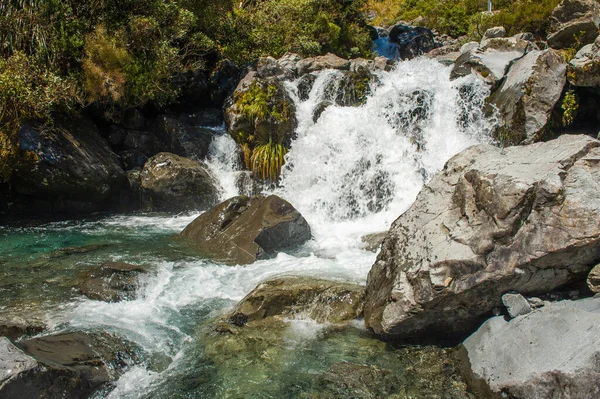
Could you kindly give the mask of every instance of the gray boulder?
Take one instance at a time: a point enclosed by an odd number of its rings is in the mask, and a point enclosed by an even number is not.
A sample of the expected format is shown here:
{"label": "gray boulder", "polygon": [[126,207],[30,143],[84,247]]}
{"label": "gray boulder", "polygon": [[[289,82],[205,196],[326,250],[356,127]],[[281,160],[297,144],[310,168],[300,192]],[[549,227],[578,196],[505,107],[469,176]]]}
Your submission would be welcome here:
{"label": "gray boulder", "polygon": [[507,293],[502,296],[502,301],[507,310],[510,317],[512,318],[529,313],[532,311],[531,305],[526,298],[521,295],[517,293]]}
{"label": "gray boulder", "polygon": [[554,10],[551,17],[551,24],[550,33],[547,39],[549,45],[553,48],[560,49],[572,47],[593,42],[598,35],[598,28],[600,25],[600,4],[594,0],[563,0]]}
{"label": "gray boulder", "polygon": [[492,38],[502,38],[506,36],[506,29],[502,26],[497,27],[488,28],[484,34],[483,39],[484,40]]}
{"label": "gray boulder", "polygon": [[147,209],[158,211],[172,211],[172,212],[207,209],[217,203],[219,192],[216,181],[204,166],[199,162],[173,154],[163,152],[149,159],[141,173],[140,178],[143,201]]}
{"label": "gray boulder", "polygon": [[229,315],[229,321],[234,324],[239,325],[262,320],[271,317],[301,318],[308,317],[320,323],[327,322],[337,324],[346,323],[361,317],[364,297],[364,287],[357,285],[307,277],[288,276],[271,279],[260,284],[242,300]]}
{"label": "gray boulder", "polygon": [[334,69],[347,71],[350,70],[351,65],[351,61],[342,58],[332,53],[325,54],[327,55],[302,59],[297,64],[297,72],[301,75],[308,73],[320,71],[326,69]]}
{"label": "gray boulder", "polygon": [[494,38],[484,39],[478,47],[468,50],[472,45],[463,48],[464,52],[457,59],[451,72],[451,79],[455,79],[469,74],[474,73],[484,81],[493,85],[497,84],[505,75],[512,62],[522,57],[529,52],[536,49],[535,45],[528,41],[511,37],[513,38]]}
{"label": "gray boulder", "polygon": [[497,132],[497,137],[502,144],[510,144],[531,143],[540,139],[550,122],[552,112],[561,97],[566,80],[567,65],[563,58],[552,49],[538,51],[532,51],[513,64],[501,86],[489,98],[489,104],[493,106],[498,110],[503,122]]}
{"label": "gray boulder", "polygon": [[575,86],[595,88],[596,89],[600,88],[600,36],[598,36],[593,44],[586,45],[576,54],[575,58],[570,61],[568,77],[570,83]]}
{"label": "gray boulder", "polygon": [[487,391],[499,398],[504,397],[527,399],[557,398],[568,399],[594,399],[600,397],[600,338],[597,333],[597,327],[600,323],[600,298],[591,298],[578,301],[569,301],[557,302],[524,316],[508,321],[501,317],[496,317],[487,321],[470,337],[463,344],[470,365],[471,371],[467,376],[473,388],[479,385],[483,389],[478,396]]}
{"label": "gray boulder", "polygon": [[501,296],[510,290],[529,296],[549,292],[559,286],[585,277],[591,268],[600,261],[600,187],[596,183],[600,177],[600,142],[587,136],[571,136],[567,135],[550,142],[502,149],[487,145],[473,146],[452,158],[422,191],[413,205],[393,223],[379,255],[368,276],[365,310],[365,324],[378,334],[399,337],[448,336],[469,333],[496,307],[502,306]]}
{"label": "gray boulder", "polygon": [[267,197],[259,196],[252,197],[242,196],[235,197],[221,203],[214,208],[201,215],[184,229],[181,236],[191,241],[196,248],[205,255],[227,264],[249,264],[258,259],[263,259],[280,250],[299,246],[311,238],[310,228],[302,215],[288,202],[276,196],[272,195]]}
{"label": "gray boulder", "polygon": [[587,283],[588,287],[592,292],[596,294],[600,293],[600,265],[596,265],[591,271],[588,276],[587,279]]}
{"label": "gray boulder", "polygon": [[4,393],[6,387],[19,378],[19,375],[26,373],[31,370],[35,369],[38,365],[37,361],[24,353],[18,348],[12,344],[8,338],[4,337],[0,337],[0,397],[6,397]]}

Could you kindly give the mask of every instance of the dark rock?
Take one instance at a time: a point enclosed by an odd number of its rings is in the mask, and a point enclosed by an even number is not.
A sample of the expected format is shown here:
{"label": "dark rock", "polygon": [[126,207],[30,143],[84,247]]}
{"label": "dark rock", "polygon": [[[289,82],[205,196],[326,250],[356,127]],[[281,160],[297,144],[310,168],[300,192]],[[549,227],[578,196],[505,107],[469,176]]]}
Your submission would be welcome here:
{"label": "dark rock", "polygon": [[333,105],[332,101],[325,100],[316,105],[313,111],[312,118],[313,122],[316,123],[320,118],[322,114],[329,106]]}
{"label": "dark rock", "polygon": [[7,360],[6,366],[18,365],[0,387],[0,398],[30,398],[51,399],[55,398],[76,399],[87,397],[106,384],[116,379],[125,367],[134,363],[135,357],[130,347],[119,339],[108,335],[95,335],[83,333],[65,333],[26,340],[19,343],[24,352],[17,351],[4,340],[0,348],[1,358]]}
{"label": "dark rock", "polygon": [[153,210],[170,211],[174,212],[206,209],[217,203],[218,193],[217,183],[205,167],[198,162],[169,153],[162,152],[149,159],[141,173],[140,177],[143,199],[146,207]]}
{"label": "dark rock", "polygon": [[26,121],[20,129],[19,138],[22,157],[24,161],[14,172],[12,179],[12,187],[17,194],[34,199],[39,199],[49,204],[49,208],[61,212],[72,212],[103,209],[109,207],[125,182],[125,174],[116,155],[111,151],[108,145],[99,135],[95,125],[79,116],[71,118],[57,117],[52,128],[41,126]]}
{"label": "dark rock", "polygon": [[25,336],[33,336],[40,333],[46,329],[46,325],[40,320],[33,318],[29,314],[29,317],[25,318],[18,316],[4,315],[0,315],[0,336],[5,337],[13,341],[14,341]]}
{"label": "dark rock", "polygon": [[55,259],[62,258],[74,255],[86,254],[98,251],[105,248],[109,246],[108,244],[89,244],[89,245],[69,247],[61,248],[50,253],[48,256],[51,259]]}
{"label": "dark rock", "polygon": [[107,139],[108,142],[112,147],[117,149],[122,148],[125,139],[126,133],[125,129],[119,126],[111,125],[109,128],[109,133]]}
{"label": "dark rock", "polygon": [[279,79],[293,79],[295,73],[291,70],[282,66],[275,58],[271,57],[260,57],[257,63],[257,75],[262,78],[266,78],[275,77]]}
{"label": "dark rock", "polygon": [[141,178],[140,180],[141,170],[139,169],[134,169],[127,172],[128,186],[123,188],[121,195],[121,209],[124,211],[132,211],[141,209],[142,205],[142,199]]}
{"label": "dark rock", "polygon": [[345,323],[361,317],[364,297],[364,287],[356,285],[306,277],[299,277],[291,276],[277,278],[261,283],[241,301],[229,315],[229,322],[235,325],[243,325],[250,322],[259,321],[270,317],[279,316],[289,318],[308,317],[320,323],[332,323],[336,324]]}
{"label": "dark rock", "polygon": [[567,48],[592,43],[598,35],[598,30],[600,23],[600,6],[596,0],[563,0],[554,10],[550,19],[551,21],[550,33],[547,39],[549,44],[552,48],[559,49]]}
{"label": "dark rock", "polygon": [[208,153],[211,141],[213,137],[213,133],[210,129],[197,126],[190,125],[181,120],[169,115],[162,115],[157,118],[155,129],[156,136],[162,141],[165,150],[184,157],[193,158],[199,160],[205,158]]}
{"label": "dark rock", "polygon": [[402,24],[397,24],[390,29],[389,36],[389,42],[397,45],[399,58],[403,60],[411,59],[423,54],[427,53],[437,47],[434,38],[433,32],[427,28],[410,26]]}
{"label": "dark rock", "polygon": [[319,394],[319,398],[326,399],[349,398],[359,398],[370,399],[394,397],[402,390],[402,382],[399,373],[372,365],[355,364],[344,362],[334,364],[328,371],[318,378],[317,385]]}
{"label": "dark rock", "polygon": [[181,235],[193,242],[195,247],[204,254],[224,263],[233,264],[249,264],[258,259],[262,259],[277,251],[298,246],[310,239],[311,235],[308,224],[301,214],[286,201],[276,196],[272,195],[267,197],[261,196],[252,197],[242,196],[232,198],[220,204],[200,216],[184,229]]}
{"label": "dark rock", "polygon": [[375,83],[376,79],[367,69],[362,69],[355,71],[343,72],[341,78],[331,82],[330,86],[326,88],[326,92],[328,92],[328,97],[338,105],[341,106],[358,106],[362,105],[366,102],[367,98],[372,92],[371,86]]}
{"label": "dark rock", "polygon": [[206,72],[200,69],[183,72],[176,74],[173,78],[173,85],[180,90],[180,94],[178,102],[184,106],[184,108],[195,109],[206,107],[211,107],[215,106],[211,97],[211,89]]}
{"label": "dark rock", "polygon": [[123,117],[121,121],[122,126],[126,129],[133,130],[145,130],[147,123],[147,119],[139,110],[134,108],[127,111]]}
{"label": "dark rock", "polygon": [[502,302],[506,308],[510,317],[513,318],[530,313],[532,310],[531,306],[526,298],[521,295],[517,293],[507,293],[502,296]]}
{"label": "dark rock", "polygon": [[213,108],[207,108],[191,113],[184,113],[179,115],[178,119],[185,124],[195,127],[219,127],[223,125],[224,121],[224,114],[221,109]]}
{"label": "dark rock", "polygon": [[80,293],[91,299],[108,302],[115,302],[134,299],[139,285],[139,278],[140,274],[147,272],[147,268],[139,265],[133,265],[121,262],[109,262],[93,268],[85,273],[82,277],[83,281],[80,288]]}
{"label": "dark rock", "polygon": [[158,139],[154,134],[144,131],[128,130],[123,144],[124,148],[128,150],[137,152],[142,154],[148,157],[155,155],[159,152],[161,148],[161,144]]}
{"label": "dark rock", "polygon": [[412,207],[393,223],[379,255],[368,276],[365,310],[365,323],[378,334],[400,338],[432,336],[449,337],[471,332],[492,309],[501,305],[501,296],[508,291],[515,291],[525,295],[539,295],[578,279],[583,280],[591,268],[600,261],[600,229],[596,215],[600,215],[600,190],[595,183],[599,175],[600,142],[585,136],[565,135],[551,142],[502,149],[485,145],[471,147],[451,159],[421,192]]}
{"label": "dark rock", "polygon": [[299,82],[297,86],[298,88],[298,96],[301,101],[305,101],[309,99],[309,96],[317,77],[313,74],[306,74],[301,77]]}
{"label": "dark rock", "polygon": [[506,397],[524,399],[555,398],[574,399],[592,399],[600,396],[600,373],[598,367],[598,359],[600,355],[600,340],[595,332],[600,320],[600,298],[591,298],[574,302],[566,301],[551,304],[535,311],[526,316],[507,321],[502,317],[496,317],[487,321],[471,336],[463,344],[468,367],[466,376],[472,388],[477,385],[492,395],[484,397]]}
{"label": "dark rock", "polygon": [[141,168],[143,167],[149,158],[143,153],[137,150],[127,150],[121,151],[118,155],[122,165],[125,171],[131,171],[132,169]]}
{"label": "dark rock", "polygon": [[531,143],[540,140],[550,125],[552,113],[562,94],[566,79],[567,65],[563,58],[552,49],[538,51],[532,51],[514,63],[501,86],[489,98],[488,102],[498,110],[503,121],[496,134],[499,141],[505,145],[510,144]]}
{"label": "dark rock", "polygon": [[212,72],[210,76],[209,81],[211,92],[211,98],[215,108],[220,108],[224,106],[225,101],[233,92],[237,85],[241,77],[241,71],[231,60],[222,60]]}

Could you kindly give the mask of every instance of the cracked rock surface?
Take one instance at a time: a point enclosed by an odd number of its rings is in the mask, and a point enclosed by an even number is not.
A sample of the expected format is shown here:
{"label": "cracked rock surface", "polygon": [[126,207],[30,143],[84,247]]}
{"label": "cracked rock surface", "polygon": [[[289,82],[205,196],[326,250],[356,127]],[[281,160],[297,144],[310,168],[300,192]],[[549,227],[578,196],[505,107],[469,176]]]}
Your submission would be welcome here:
{"label": "cracked rock surface", "polygon": [[526,295],[539,295],[578,278],[583,278],[600,259],[600,142],[587,136],[564,135],[555,141],[502,149],[487,145],[473,146],[452,158],[421,192],[412,207],[392,224],[379,255],[368,276],[365,310],[365,324],[377,334],[401,338],[419,338],[456,336],[472,332],[501,302],[502,295],[510,290]]}

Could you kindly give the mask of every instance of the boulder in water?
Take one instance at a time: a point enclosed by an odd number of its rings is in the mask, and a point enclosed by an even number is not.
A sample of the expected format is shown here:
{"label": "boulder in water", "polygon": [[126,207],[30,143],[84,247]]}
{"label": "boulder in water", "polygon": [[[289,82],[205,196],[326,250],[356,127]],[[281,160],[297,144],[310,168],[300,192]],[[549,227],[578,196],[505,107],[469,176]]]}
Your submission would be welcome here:
{"label": "boulder in water", "polygon": [[433,32],[429,29],[421,27],[417,27],[401,24],[397,24],[392,27],[389,33],[389,43],[395,44],[397,46],[399,59],[405,60],[414,58],[420,55],[427,53],[437,47],[434,38]]}
{"label": "boulder in water", "polygon": [[23,351],[18,350],[4,338],[0,338],[0,357],[5,364],[0,363],[0,367],[11,370],[8,376],[4,373],[0,391],[0,398],[56,398],[75,399],[87,397],[107,383],[114,381],[126,366],[136,361],[130,348],[121,340],[105,334],[97,335],[82,333],[66,333],[21,341],[19,345]]}
{"label": "boulder in water", "polygon": [[197,249],[204,254],[226,264],[249,264],[258,259],[262,259],[277,251],[298,246],[302,244],[311,238],[311,233],[307,222],[297,210],[286,201],[276,196],[272,195],[267,197],[259,196],[252,197],[242,196],[235,197],[223,202],[200,216],[185,228],[180,235],[192,241]]}
{"label": "boulder in water", "polygon": [[598,29],[600,25],[600,4],[594,0],[563,0],[555,9],[552,14],[550,20],[551,22],[550,33],[547,39],[549,44],[552,48],[559,49],[567,48],[592,43],[598,35]]}
{"label": "boulder in water", "polygon": [[563,58],[552,49],[532,51],[514,63],[502,84],[489,98],[488,103],[495,106],[504,122],[500,126],[496,134],[500,142],[507,144],[531,143],[540,139],[551,122],[552,113],[562,94],[566,79],[567,65]]}
{"label": "boulder in water", "polygon": [[352,284],[336,282],[308,277],[299,277],[291,276],[277,278],[261,283],[240,302],[229,316],[229,322],[238,325],[244,325],[249,322],[260,321],[269,317],[280,316],[290,318],[298,318],[308,317],[320,323],[332,323],[337,324],[346,323],[361,316],[364,297],[364,287]]}
{"label": "boulder in water", "polygon": [[[47,205],[39,210],[70,212],[100,210],[117,202],[119,192],[126,179],[125,174],[117,157],[101,137],[95,125],[87,119],[79,115],[70,117],[58,116],[55,121],[53,127],[41,126],[31,122],[25,122],[20,129],[19,138],[23,161],[15,170],[12,177],[12,186],[15,192],[22,197],[18,202],[26,203],[28,198]],[[37,210],[32,205],[28,211],[34,214]]]}
{"label": "boulder in water", "polygon": [[140,175],[143,200],[147,208],[158,211],[170,211],[174,212],[206,209],[218,202],[218,191],[215,180],[204,166],[199,162],[173,154],[163,152],[149,159]]}
{"label": "boulder in water", "polygon": [[583,280],[592,267],[600,262],[600,189],[597,183],[600,172],[600,142],[587,136],[564,135],[554,141],[502,149],[487,145],[473,146],[452,158],[421,192],[413,205],[393,223],[379,255],[368,276],[365,309],[365,324],[377,334],[399,338],[448,337],[472,332],[482,320],[491,314],[492,309],[501,306],[502,295],[510,290],[526,295],[539,295],[578,279]]}
{"label": "boulder in water", "polygon": [[81,293],[91,299],[109,302],[116,302],[126,300],[134,299],[139,285],[139,276],[147,271],[146,267],[138,265],[133,265],[122,262],[109,262],[93,268],[84,274],[80,290]]}
{"label": "boulder in water", "polygon": [[598,359],[600,355],[600,339],[597,333],[597,327],[600,323],[600,298],[590,298],[585,300],[556,302],[523,316],[507,321],[502,317],[495,317],[487,321],[463,343],[470,370],[467,375],[472,387],[472,392],[481,397],[507,397],[523,399],[554,398],[575,399],[592,399],[600,396],[600,372],[598,368]]}

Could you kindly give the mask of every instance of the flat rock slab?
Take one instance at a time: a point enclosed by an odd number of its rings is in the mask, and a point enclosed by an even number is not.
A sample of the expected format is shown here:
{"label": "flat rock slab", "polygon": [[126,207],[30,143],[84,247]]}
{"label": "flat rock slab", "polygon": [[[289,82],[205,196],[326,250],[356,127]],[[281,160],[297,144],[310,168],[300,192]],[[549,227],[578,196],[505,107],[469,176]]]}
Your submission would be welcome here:
{"label": "flat rock slab", "polygon": [[83,277],[83,281],[80,287],[80,292],[84,295],[91,299],[109,302],[113,302],[134,299],[139,285],[139,279],[140,275],[147,272],[147,267],[129,264],[122,262],[109,262],[93,268],[85,273]]}
{"label": "flat rock slab", "polygon": [[473,146],[452,158],[421,192],[412,207],[393,223],[379,255],[368,276],[365,310],[365,323],[378,334],[406,338],[459,335],[471,333],[497,307],[502,305],[501,298],[506,292],[515,291],[527,296],[541,295],[572,281],[582,280],[600,260],[600,142],[587,136],[562,135],[559,139],[544,143],[502,149],[486,145]]}
{"label": "flat rock slab", "polygon": [[22,351],[10,342],[10,340],[5,337],[0,337],[0,398],[4,387],[13,379],[17,378],[19,374],[24,373],[37,367],[38,364],[36,360],[22,352]]}
{"label": "flat rock slab", "polygon": [[496,317],[489,320],[476,332],[463,343],[473,374],[468,376],[472,384],[482,383],[493,394],[525,399],[559,398],[566,399],[594,399],[600,397],[600,336],[598,332],[600,328],[600,298],[590,298],[585,300],[557,302],[523,316],[507,321],[502,317]]}
{"label": "flat rock slab", "polygon": [[280,250],[292,248],[302,244],[311,238],[310,228],[302,215],[288,202],[276,196],[272,195],[267,197],[261,196],[250,197],[244,196],[235,197],[223,202],[197,218],[184,229],[181,236],[192,242],[194,247],[205,255],[223,263],[232,264],[247,264],[252,263],[258,259],[263,259]]}

